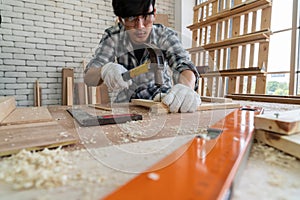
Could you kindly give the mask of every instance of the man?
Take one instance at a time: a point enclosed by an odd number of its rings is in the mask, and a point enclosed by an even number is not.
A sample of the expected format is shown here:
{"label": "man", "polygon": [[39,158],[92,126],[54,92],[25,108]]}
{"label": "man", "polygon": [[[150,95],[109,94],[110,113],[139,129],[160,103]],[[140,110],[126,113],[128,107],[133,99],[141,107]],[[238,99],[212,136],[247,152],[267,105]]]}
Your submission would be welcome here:
{"label": "man", "polygon": [[[119,23],[115,26],[106,29],[93,58],[88,63],[84,79],[86,84],[90,86],[95,86],[100,85],[103,81],[108,87],[109,91],[117,92],[115,102],[127,102],[133,99],[152,99],[157,100],[161,91],[163,94],[162,102],[168,106],[171,112],[194,112],[201,103],[200,97],[195,91],[197,86],[199,75],[195,67],[189,59],[189,55],[183,48],[175,32],[172,30],[160,24],[154,24],[156,13],[155,4],[155,0],[113,0],[112,4],[115,15],[118,17]],[[128,81],[124,81],[122,77],[123,73],[146,62],[149,58],[149,53],[145,47],[144,43],[153,44],[163,52],[165,60],[164,75],[164,84],[160,87],[154,84],[154,72],[148,72],[140,75]],[[169,65],[171,70],[167,70]]]}

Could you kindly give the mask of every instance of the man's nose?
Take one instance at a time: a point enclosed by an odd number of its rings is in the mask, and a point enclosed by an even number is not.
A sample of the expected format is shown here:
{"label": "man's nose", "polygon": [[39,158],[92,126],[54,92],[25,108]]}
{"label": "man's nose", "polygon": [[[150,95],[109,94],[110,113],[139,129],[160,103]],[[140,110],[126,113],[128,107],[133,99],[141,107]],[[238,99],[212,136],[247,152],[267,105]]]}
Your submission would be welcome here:
{"label": "man's nose", "polygon": [[144,22],[143,16],[142,18],[141,16],[137,18],[136,21],[136,28],[139,29],[144,28],[145,27]]}

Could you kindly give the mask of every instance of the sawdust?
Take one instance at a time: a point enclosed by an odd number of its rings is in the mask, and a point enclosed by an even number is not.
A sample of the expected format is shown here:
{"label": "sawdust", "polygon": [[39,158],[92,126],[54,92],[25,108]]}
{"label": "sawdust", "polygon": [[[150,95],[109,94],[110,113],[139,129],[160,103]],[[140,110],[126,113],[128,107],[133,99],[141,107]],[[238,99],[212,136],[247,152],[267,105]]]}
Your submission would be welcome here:
{"label": "sawdust", "polygon": [[22,150],[18,153],[10,157],[6,157],[2,159],[0,167],[0,180],[4,181],[7,183],[12,184],[14,189],[44,188],[48,188],[60,186],[65,185],[69,178],[67,175],[67,171],[73,168],[71,161],[67,159],[68,152],[62,150],[60,148],[53,150],[45,149],[39,152],[33,152]]}
{"label": "sawdust", "polygon": [[77,187],[78,184],[86,183],[95,184],[103,184],[106,178],[100,174],[94,174],[90,172],[79,169],[74,161],[74,157],[79,158],[83,150],[73,152],[69,152],[60,148],[50,150],[46,148],[42,151],[37,152],[33,151],[22,150],[18,153],[9,157],[0,158],[1,163],[0,168],[0,180],[12,186],[14,190],[34,189],[32,188],[41,189],[47,189],[56,188],[62,186],[70,186]]}
{"label": "sawdust", "polygon": [[294,157],[284,153],[284,152],[281,151],[262,143],[257,141],[255,141],[255,143],[253,146],[250,159],[255,159],[259,158],[265,160],[265,162],[271,165],[275,165],[283,168],[284,169],[293,168],[297,167],[295,164],[297,159]]}

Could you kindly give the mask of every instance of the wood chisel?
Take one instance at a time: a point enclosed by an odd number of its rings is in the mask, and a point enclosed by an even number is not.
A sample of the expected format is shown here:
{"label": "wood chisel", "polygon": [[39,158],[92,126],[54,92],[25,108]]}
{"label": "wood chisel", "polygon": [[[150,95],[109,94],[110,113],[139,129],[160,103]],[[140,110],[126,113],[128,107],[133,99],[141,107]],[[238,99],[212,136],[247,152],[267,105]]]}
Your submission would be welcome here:
{"label": "wood chisel", "polygon": [[123,123],[134,120],[142,120],[142,115],[136,114],[118,114],[108,115],[98,116],[94,116],[80,109],[67,109],[67,110],[76,120],[80,125],[81,126],[87,127],[90,126],[95,126],[113,124],[118,124]]}

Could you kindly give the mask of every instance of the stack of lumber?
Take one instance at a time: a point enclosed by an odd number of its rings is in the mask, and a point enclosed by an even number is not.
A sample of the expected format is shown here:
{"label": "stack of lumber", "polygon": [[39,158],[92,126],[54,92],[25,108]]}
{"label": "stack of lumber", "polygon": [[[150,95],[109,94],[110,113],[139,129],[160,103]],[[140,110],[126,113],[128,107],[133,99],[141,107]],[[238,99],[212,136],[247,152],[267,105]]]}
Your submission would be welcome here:
{"label": "stack of lumber", "polygon": [[60,146],[71,144],[77,142],[76,138],[62,127],[56,120],[52,118],[52,116],[46,107],[16,107],[15,97],[0,97],[0,156],[13,154],[18,152],[23,149],[32,150],[37,150],[45,148],[55,147]]}
{"label": "stack of lumber", "polygon": [[294,110],[292,111],[276,112],[255,116],[254,120],[254,124],[256,131],[256,139],[266,144],[276,148],[284,152],[294,156],[300,159],[300,110]]}

